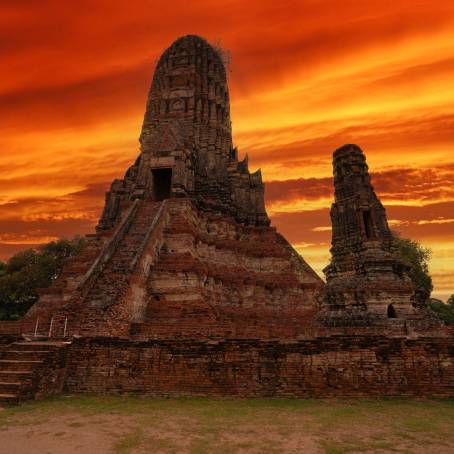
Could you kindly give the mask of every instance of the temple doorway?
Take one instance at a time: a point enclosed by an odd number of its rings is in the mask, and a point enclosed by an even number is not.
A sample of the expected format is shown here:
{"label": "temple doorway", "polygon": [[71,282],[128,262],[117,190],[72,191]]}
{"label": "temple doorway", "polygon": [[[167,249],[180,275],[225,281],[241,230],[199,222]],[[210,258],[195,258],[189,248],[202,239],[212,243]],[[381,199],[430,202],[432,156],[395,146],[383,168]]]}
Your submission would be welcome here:
{"label": "temple doorway", "polygon": [[153,181],[153,200],[157,201],[161,201],[165,199],[170,198],[172,181],[172,168],[163,168],[159,169],[152,169]]}
{"label": "temple doorway", "polygon": [[363,221],[366,238],[371,238],[375,235],[373,235],[373,230],[372,219],[370,211],[363,211],[362,213],[363,217]]}
{"label": "temple doorway", "polygon": [[393,305],[391,304],[389,304],[387,310],[387,314],[388,318],[397,318],[397,315]]}

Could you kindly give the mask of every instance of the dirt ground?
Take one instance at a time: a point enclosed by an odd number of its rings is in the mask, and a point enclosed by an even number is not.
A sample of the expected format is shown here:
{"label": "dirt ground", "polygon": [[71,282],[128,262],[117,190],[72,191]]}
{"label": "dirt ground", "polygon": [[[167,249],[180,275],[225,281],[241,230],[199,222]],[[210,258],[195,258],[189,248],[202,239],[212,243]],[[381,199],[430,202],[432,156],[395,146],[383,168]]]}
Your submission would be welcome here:
{"label": "dirt ground", "polygon": [[198,398],[163,399],[111,396],[63,396],[25,404],[20,407],[0,409],[0,454],[28,454],[32,453],[57,454],[111,453],[116,454],[166,453],[318,453],[335,454],[355,452],[366,453],[454,453],[454,400],[433,400],[387,399],[365,400],[218,399]]}

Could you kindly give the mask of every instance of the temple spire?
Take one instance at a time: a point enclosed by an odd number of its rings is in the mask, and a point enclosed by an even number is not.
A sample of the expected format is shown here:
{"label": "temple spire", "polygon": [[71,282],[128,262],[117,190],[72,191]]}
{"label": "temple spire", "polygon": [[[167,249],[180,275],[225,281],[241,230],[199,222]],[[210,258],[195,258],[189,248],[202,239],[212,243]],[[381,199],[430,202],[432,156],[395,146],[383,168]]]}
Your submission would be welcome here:
{"label": "temple spire", "polygon": [[385,209],[376,194],[372,185],[364,153],[357,145],[349,144],[336,149],[333,155],[334,191],[335,199],[331,209],[332,233],[331,262],[324,270],[327,282],[324,293],[322,308],[319,318],[326,326],[366,326],[400,324],[424,318],[430,320],[416,299],[415,289],[408,274],[409,269],[403,262],[392,233],[389,228]]}
{"label": "temple spire", "polygon": [[116,180],[107,194],[105,210],[98,226],[99,231],[111,230],[118,222],[125,209],[134,199],[155,200],[178,197],[189,198],[201,208],[212,212],[226,214],[247,225],[269,225],[270,221],[265,210],[263,183],[249,173],[247,156],[243,162],[238,162],[238,155],[232,143],[229,95],[226,72],[220,51],[199,36],[187,35],[176,40],[162,55],[156,67],[148,98],[140,139],[141,152],[140,158],[128,171],[123,180]]}

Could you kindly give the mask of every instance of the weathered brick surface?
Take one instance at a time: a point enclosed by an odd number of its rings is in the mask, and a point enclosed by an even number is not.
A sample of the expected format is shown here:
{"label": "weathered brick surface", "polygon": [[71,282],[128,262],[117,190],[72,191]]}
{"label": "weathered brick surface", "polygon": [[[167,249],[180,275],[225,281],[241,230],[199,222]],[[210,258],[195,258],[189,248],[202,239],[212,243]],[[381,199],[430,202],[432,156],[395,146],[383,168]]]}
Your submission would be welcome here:
{"label": "weathered brick surface", "polygon": [[408,274],[409,268],[403,261],[387,221],[386,211],[376,194],[372,185],[364,153],[357,145],[349,144],[336,149],[333,154],[333,161],[335,200],[331,208],[332,233],[331,262],[324,270],[327,282],[324,290],[323,309],[318,318],[326,326],[364,326],[383,325],[389,318],[421,328],[430,326],[436,330],[441,322],[425,307],[425,300],[429,295],[422,299],[418,298],[418,292]]}
{"label": "weathered brick surface", "polygon": [[0,330],[0,353],[6,349],[7,349],[9,345],[16,341],[20,336],[20,332],[16,334],[4,333]]}
{"label": "weathered brick surface", "polygon": [[[331,212],[333,227],[332,260],[326,270],[327,286],[294,249],[270,224],[264,205],[264,189],[260,172],[249,173],[247,159],[238,162],[238,152],[232,145],[229,100],[225,70],[218,52],[201,38],[190,36],[177,40],[161,57],[154,76],[141,135],[141,154],[122,180],[113,180],[98,227],[84,252],[67,264],[52,288],[40,291],[40,300],[19,323],[0,324],[0,352],[8,357],[22,356],[21,366],[36,364],[36,370],[18,371],[17,377],[28,381],[30,397],[58,392],[64,384],[69,391],[140,393],[154,395],[183,395],[301,397],[415,395],[454,396],[453,330],[443,326],[419,301],[394,244],[383,207],[372,187],[363,152],[353,144],[339,148],[334,154],[335,200]],[[20,353],[10,346],[1,348],[2,338],[10,342],[23,332],[32,333],[38,319],[38,334],[72,338],[70,348]],[[6,378],[16,363],[7,359],[2,364]],[[28,362],[33,355],[47,359],[38,363]],[[3,380],[3,384],[5,391],[14,386]]]}
{"label": "weathered brick surface", "polygon": [[28,399],[38,398],[62,392],[66,374],[67,344],[62,342],[31,342],[17,341],[11,343],[0,350],[0,403],[17,404]]}
{"label": "weathered brick surface", "polygon": [[186,36],[177,40],[162,54],[156,67],[149,95],[140,139],[141,153],[134,165],[129,168],[123,179],[114,181],[106,197],[106,204],[98,227],[99,231],[113,229],[121,216],[124,209],[134,198],[154,199],[154,187],[157,177],[153,170],[167,168],[172,170],[172,179],[170,191],[172,197],[190,197],[203,211],[227,214],[239,222],[251,225],[269,225],[270,221],[265,210],[263,186],[261,172],[249,173],[248,158],[238,161],[238,150],[233,147],[230,114],[230,103],[226,72],[221,54],[202,38],[195,36]]}
{"label": "weathered brick surface", "polygon": [[[257,337],[299,332],[294,325],[306,325],[305,319],[280,326],[273,319],[284,321],[276,311],[280,309],[302,316],[316,308],[316,295],[324,283],[288,242],[271,227],[264,205],[264,188],[260,172],[249,173],[247,158],[240,162],[232,141],[228,87],[225,70],[220,53],[200,37],[186,36],[176,41],[163,54],[156,68],[148,101],[140,140],[141,152],[136,162],[127,171],[123,180],[113,180],[96,233],[91,237],[89,246],[79,258],[69,263],[52,287],[43,291],[39,301],[24,317],[32,322],[39,319],[40,328],[49,328],[52,321],[53,334],[122,336],[161,337],[171,333],[177,337],[191,337],[196,333],[205,338],[230,336],[235,332]],[[247,327],[242,321],[245,317],[252,322]],[[259,317],[256,323],[251,319],[254,312]]]}
{"label": "weathered brick surface", "polygon": [[289,397],[318,397],[405,396],[427,396],[454,397],[454,350],[452,338],[425,338],[417,339],[353,336],[333,337],[291,342],[248,340],[201,341],[193,340],[183,341],[169,340],[138,342],[123,341],[111,338],[79,339],[72,344],[69,358],[66,388],[70,392],[136,393],[160,396],[173,395]]}
{"label": "weathered brick surface", "polygon": [[0,321],[0,339],[2,339],[2,336],[8,335],[13,336],[19,336],[22,332],[22,328],[23,326],[21,321]]}
{"label": "weathered brick surface", "polygon": [[45,334],[49,329],[51,319],[61,308],[64,305],[71,301],[81,285],[85,275],[91,267],[101,251],[105,238],[99,235],[87,235],[87,245],[80,254],[70,259],[65,265],[61,274],[50,287],[39,291],[40,298],[38,304],[35,304],[21,320],[22,325],[21,330],[22,333],[33,333],[36,327],[36,322],[38,319],[38,330],[40,334]]}
{"label": "weathered brick surface", "polygon": [[34,316],[39,316],[39,326],[49,330],[50,316],[54,316],[53,336],[61,335],[66,318],[66,335],[108,335],[138,338],[182,337],[221,338],[240,335],[252,338],[300,335],[313,316],[316,308],[314,298],[323,283],[307,264],[275,230],[268,226],[245,226],[224,215],[212,215],[202,211],[189,198],[174,198],[161,203],[136,201],[136,210],[130,213],[106,243],[90,269],[68,300],[63,299],[49,311],[48,300],[40,301],[25,317],[33,331]]}

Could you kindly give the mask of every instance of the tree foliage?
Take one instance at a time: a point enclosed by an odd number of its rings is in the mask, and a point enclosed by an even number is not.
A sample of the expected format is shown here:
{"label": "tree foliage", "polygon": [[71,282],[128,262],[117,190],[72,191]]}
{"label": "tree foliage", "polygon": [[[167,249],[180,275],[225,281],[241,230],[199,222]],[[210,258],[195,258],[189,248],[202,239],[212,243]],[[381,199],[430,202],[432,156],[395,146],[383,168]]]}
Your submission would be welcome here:
{"label": "tree foliage", "polygon": [[445,323],[450,324],[454,324],[454,294],[448,299],[447,303],[445,303],[439,299],[431,298],[429,302],[429,306]]}
{"label": "tree foliage", "polygon": [[213,43],[210,44],[213,49],[217,54],[227,70],[230,70],[231,64],[231,51],[223,47],[220,38]]}
{"label": "tree foliage", "polygon": [[395,240],[405,264],[410,267],[409,275],[417,290],[419,299],[424,302],[427,302],[433,289],[432,279],[429,273],[429,263],[432,253],[430,249],[423,246],[415,240],[405,238],[395,235]]}
{"label": "tree foliage", "polygon": [[432,253],[430,249],[424,247],[416,241],[401,237],[395,233],[395,240],[399,248],[404,263],[411,267],[409,275],[417,289],[418,298],[424,302],[444,321],[449,324],[454,324],[454,294],[450,296],[447,303],[435,298],[429,298],[433,288],[432,280],[429,273],[429,263]]}
{"label": "tree foliage", "polygon": [[71,240],[63,239],[45,244],[36,249],[28,249],[20,252],[9,259],[6,263],[0,261],[0,320],[15,320],[21,317],[38,299],[37,289],[49,287],[60,274],[67,259],[78,254],[86,244],[84,238],[76,237]]}

